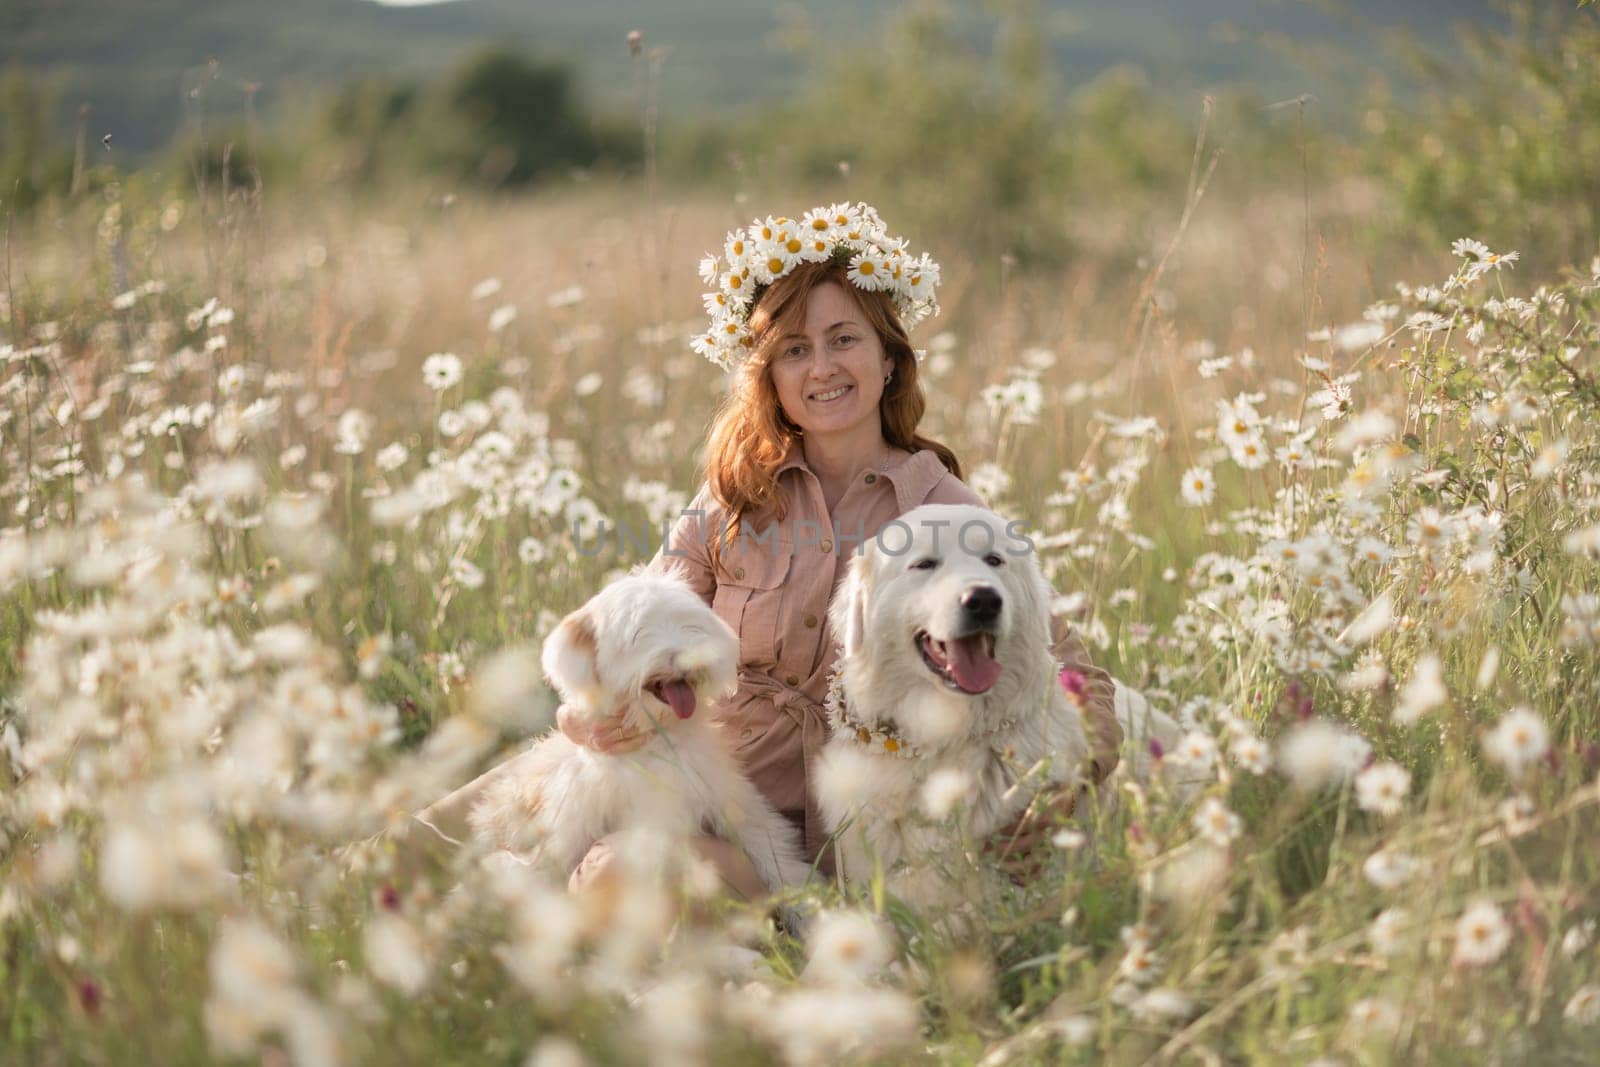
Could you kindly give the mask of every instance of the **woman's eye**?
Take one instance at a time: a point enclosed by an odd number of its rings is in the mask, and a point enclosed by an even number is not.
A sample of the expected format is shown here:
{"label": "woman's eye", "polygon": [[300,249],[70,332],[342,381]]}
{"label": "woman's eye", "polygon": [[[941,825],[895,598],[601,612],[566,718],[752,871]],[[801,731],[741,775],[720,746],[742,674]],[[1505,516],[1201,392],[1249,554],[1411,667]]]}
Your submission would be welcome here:
{"label": "woman's eye", "polygon": [[841,334],[836,339],[836,343],[842,346],[847,346],[853,344],[857,339],[855,335],[847,334]]}
{"label": "woman's eye", "polygon": [[805,351],[804,346],[795,345],[785,351],[784,355],[788,358],[797,358],[803,355]]}
{"label": "woman's eye", "polygon": [[918,560],[911,565],[911,569],[924,570],[929,570],[934,569],[937,565],[937,560],[933,558],[923,558]]}
{"label": "woman's eye", "polygon": [[1003,565],[1004,561],[997,553],[990,553],[984,557],[984,562],[991,567],[997,567]]}

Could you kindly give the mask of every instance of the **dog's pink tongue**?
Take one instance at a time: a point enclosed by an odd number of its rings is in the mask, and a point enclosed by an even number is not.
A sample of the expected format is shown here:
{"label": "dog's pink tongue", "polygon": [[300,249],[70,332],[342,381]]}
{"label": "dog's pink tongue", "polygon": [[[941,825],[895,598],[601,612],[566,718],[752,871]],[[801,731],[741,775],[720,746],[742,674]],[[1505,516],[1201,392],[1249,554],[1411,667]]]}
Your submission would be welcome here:
{"label": "dog's pink tongue", "polygon": [[957,685],[966,692],[975,694],[985,692],[993,686],[998,679],[1002,669],[1001,664],[986,651],[985,638],[979,634],[949,641],[946,647],[950,653],[948,662]]}
{"label": "dog's pink tongue", "polygon": [[695,710],[696,698],[694,689],[687,681],[679,679],[662,683],[660,690],[662,697],[671,707],[676,715],[681,719],[687,719],[692,716]]}

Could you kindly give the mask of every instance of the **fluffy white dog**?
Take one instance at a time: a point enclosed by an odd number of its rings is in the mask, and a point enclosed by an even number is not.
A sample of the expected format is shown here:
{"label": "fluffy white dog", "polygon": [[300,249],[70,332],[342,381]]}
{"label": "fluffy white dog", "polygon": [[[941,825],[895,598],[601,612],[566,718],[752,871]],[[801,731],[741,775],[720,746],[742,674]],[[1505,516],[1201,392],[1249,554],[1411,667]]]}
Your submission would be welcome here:
{"label": "fluffy white dog", "polygon": [[[833,733],[822,751],[818,804],[836,847],[837,868],[847,884],[864,885],[881,869],[897,894],[920,906],[941,898],[941,877],[929,860],[951,849],[949,814],[966,842],[980,842],[1012,821],[1045,784],[1077,785],[1088,747],[1079,711],[1063,690],[1050,649],[1049,605],[1053,593],[1040,569],[1031,543],[986,509],[961,505],[927,505],[908,512],[865,545],[830,607],[830,624],[842,647],[828,701]],[[1131,691],[1121,691],[1116,702],[1134,774],[1149,770],[1144,746],[1152,733],[1171,748],[1182,731]]]}
{"label": "fluffy white dog", "polygon": [[623,754],[603,754],[575,744],[557,730],[536,742],[516,771],[489,784],[467,818],[474,833],[514,852],[526,851],[566,876],[599,838],[615,831],[643,826],[684,838],[705,832],[734,843],[748,854],[761,878],[772,889],[804,883],[808,873],[793,826],[771,807],[739,770],[714,721],[703,711],[735,687],[738,637],[678,576],[634,569],[562,620],[543,645],[541,665],[566,705],[583,715],[602,716],[624,707],[626,725],[651,734],[642,748]]}

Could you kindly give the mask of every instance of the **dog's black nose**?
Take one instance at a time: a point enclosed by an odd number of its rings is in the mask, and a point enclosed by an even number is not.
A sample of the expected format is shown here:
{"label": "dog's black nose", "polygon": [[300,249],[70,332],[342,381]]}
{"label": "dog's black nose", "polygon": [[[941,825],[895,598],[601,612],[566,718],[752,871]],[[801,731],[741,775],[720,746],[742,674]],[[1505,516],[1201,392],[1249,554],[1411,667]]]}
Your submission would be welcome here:
{"label": "dog's black nose", "polygon": [[993,622],[999,615],[1003,603],[999,591],[990,586],[976,586],[964,591],[960,601],[961,607],[968,618],[974,623],[983,624]]}

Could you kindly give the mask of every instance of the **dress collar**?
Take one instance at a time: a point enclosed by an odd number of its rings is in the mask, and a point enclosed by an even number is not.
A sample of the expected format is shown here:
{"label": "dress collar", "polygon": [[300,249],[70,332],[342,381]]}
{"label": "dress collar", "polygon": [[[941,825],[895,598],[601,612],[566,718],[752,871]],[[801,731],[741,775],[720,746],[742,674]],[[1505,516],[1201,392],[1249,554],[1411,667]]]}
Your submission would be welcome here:
{"label": "dress collar", "polygon": [[[923,503],[947,471],[936,453],[929,449],[921,449],[908,455],[897,455],[883,468],[873,473],[888,480],[894,489],[897,501],[897,512],[902,513]],[[814,475],[804,457],[803,447],[798,439],[791,439],[784,458],[774,472],[774,478],[791,468],[798,468]]]}

